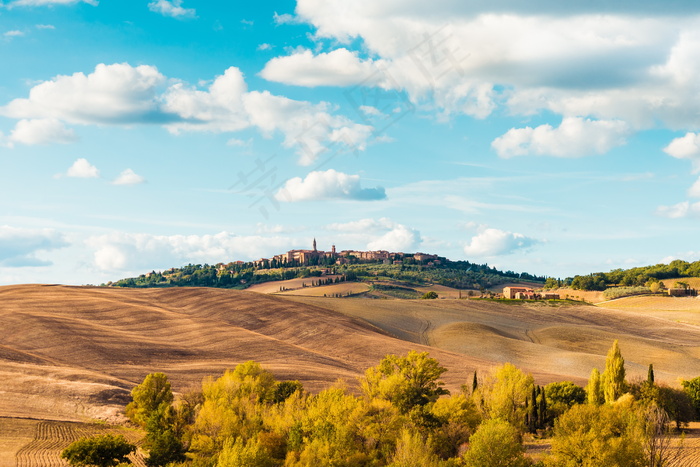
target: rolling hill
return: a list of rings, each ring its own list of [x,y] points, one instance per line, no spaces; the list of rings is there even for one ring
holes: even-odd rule
[[[405,354],[411,349],[426,350],[450,370],[444,379],[449,387],[456,390],[475,368],[488,366],[490,362],[473,357],[430,348],[397,339],[368,323],[325,308],[293,302],[283,298],[242,291],[200,288],[139,289],[28,285],[0,287],[0,318],[4,331],[0,343],[0,375],[4,382],[0,399],[0,415],[69,420],[92,418],[118,419],[131,389],[149,372],[162,371],[170,376],[177,392],[199,384],[203,378],[217,375],[241,362],[255,360],[274,373],[278,379],[299,379],[309,390],[318,390],[342,378],[352,387],[358,376],[388,353]]]
[[[700,299],[661,297],[673,310],[650,312],[643,307],[609,308],[587,305],[551,305],[544,302],[508,302],[473,300],[383,300],[321,299],[313,297],[289,297],[298,302],[328,308],[366,321],[390,334],[412,342],[496,362],[510,362],[542,378],[542,382],[549,382],[554,374],[558,380],[568,379],[584,385],[593,367],[603,370],[607,351],[615,339],[619,339],[629,378],[644,378],[649,364],[654,363],[657,380],[676,385],[678,377],[689,379],[700,375],[700,329],[697,325],[700,314]]]
[[[0,318],[4,332],[0,342],[0,375],[4,382],[0,399],[0,416],[69,420],[97,418],[118,420],[132,388],[149,372],[162,371],[171,377],[175,391],[183,391],[244,361],[255,359],[281,379],[298,379],[312,392],[344,379],[350,388],[357,388],[357,377],[387,354],[405,354],[411,349],[428,352],[449,370],[444,377],[448,389],[458,390],[476,368],[481,373],[507,360],[532,373],[540,384],[565,379],[584,384],[593,367],[603,368],[605,355],[613,340],[619,338],[629,377],[645,377],[647,365],[653,362],[658,380],[675,385],[677,377],[690,378],[700,375],[700,329],[697,325],[700,300],[669,298],[672,310],[646,310],[641,306],[616,309],[595,306],[473,300],[389,300],[268,295],[255,292],[205,288],[145,289],[27,285],[0,287]]]

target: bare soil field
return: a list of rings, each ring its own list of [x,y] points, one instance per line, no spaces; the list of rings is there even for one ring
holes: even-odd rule
[[[478,296],[480,291],[476,290],[462,290],[441,285],[437,284],[431,284],[433,285],[422,287],[415,287],[416,290],[423,294],[428,292],[433,291],[437,293],[439,299],[453,299],[466,298],[469,292]]]
[[[683,438],[675,437],[675,445],[680,451],[678,454],[678,458],[670,465],[673,467],[695,467],[700,466],[700,423],[696,422],[695,423],[691,423]]]
[[[561,288],[557,289],[552,289],[547,291],[550,292],[559,294],[561,299],[569,299],[574,300],[583,301],[596,304],[605,300],[604,296],[602,291],[589,291],[577,290],[569,288]]]
[[[606,353],[614,339],[619,339],[629,378],[645,377],[648,364],[653,362],[657,380],[676,385],[678,376],[687,379],[700,375],[700,300],[687,298],[635,297],[605,303],[605,307],[537,302],[469,300],[389,300],[267,295],[245,291],[197,288],[139,289],[26,285],[0,287],[0,379],[0,465],[63,465],[56,455],[73,439],[109,428],[85,422],[94,419],[120,421],[131,390],[149,372],[162,371],[170,376],[175,391],[183,391],[242,362],[255,359],[281,379],[299,379],[309,391],[318,391],[342,377],[351,389],[357,388],[356,378],[388,353],[402,355],[410,350],[427,351],[449,370],[444,376],[447,388],[454,391],[477,370],[482,373],[506,360],[532,373],[540,384],[567,379],[584,385],[593,367],[603,368]],[[682,467],[700,464],[700,426],[695,426],[686,439]]]
[[[648,296],[634,296],[617,299],[601,303],[600,306],[610,309],[623,310],[630,311],[650,316],[654,316],[676,322],[689,324],[700,326],[700,298],[696,297],[684,297],[654,296],[650,295]]]
[[[248,287],[246,290],[249,291],[267,294],[273,294],[281,292],[284,290],[292,290],[301,289],[306,286],[310,286],[312,282],[317,280],[320,278],[297,278],[281,281],[277,281],[265,282]]]
[[[395,338],[368,323],[325,308],[293,302],[286,298],[243,291],[197,288],[136,289],[26,285],[0,287],[0,323],[4,331],[0,337],[0,376],[3,382],[0,412],[3,416],[82,421],[96,418],[119,421],[131,389],[150,372],[161,371],[169,375],[175,391],[182,391],[247,360],[258,361],[279,379],[299,379],[307,389],[314,391],[324,388],[341,378],[352,388],[357,386],[357,377],[388,353],[405,354],[410,350],[428,351],[450,370],[444,378],[448,388],[456,391],[474,369],[488,366],[493,363],[476,357],[431,348]]]
[[[0,417],[0,467],[49,467],[68,466],[67,462],[59,457],[61,453],[70,443],[80,438],[104,434],[122,435],[131,443],[138,444],[143,437],[143,433],[125,428],[100,424],[81,423]],[[130,456],[133,464],[140,467],[145,467],[144,456],[139,449],[134,455]]]
[[[688,284],[692,288],[700,289],[700,278],[696,277],[685,277],[683,278],[677,278],[663,279],[662,281],[666,287],[673,287],[676,282],[684,282]]]
[[[700,375],[700,327],[646,312],[621,310],[584,305],[549,305],[544,302],[507,302],[472,300],[380,300],[350,299],[330,301],[309,297],[296,297],[291,299],[308,304],[326,307],[353,317],[361,318],[392,335],[402,339],[496,362],[510,362],[532,373],[542,383],[565,378],[584,385],[593,367],[603,369],[607,351],[615,339],[619,339],[629,378],[645,377],[649,362],[653,363],[657,379],[676,386],[678,377],[688,379]]]

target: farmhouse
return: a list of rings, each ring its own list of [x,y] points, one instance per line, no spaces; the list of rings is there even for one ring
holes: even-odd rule
[[[527,299],[532,300],[538,300],[542,299],[547,300],[554,300],[560,298],[559,294],[553,293],[543,293],[545,294],[536,293],[532,288],[522,287],[505,287],[503,290],[503,294],[504,298],[509,299],[514,299],[523,300]]]
[[[503,290],[503,294],[504,298],[511,299],[519,299],[530,298],[527,296],[532,295],[534,298],[534,290],[530,288],[524,287],[505,287]]]

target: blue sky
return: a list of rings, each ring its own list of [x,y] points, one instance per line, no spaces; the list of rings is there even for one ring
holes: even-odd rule
[[[25,283],[95,284],[183,264],[257,259],[317,242],[320,249],[380,249],[427,252],[556,278],[682,259],[700,260],[697,243],[700,218],[700,9],[695,2],[675,1],[658,8],[658,2],[591,2],[576,6],[545,0],[523,2],[319,0],[267,2],[199,2],[192,0],[4,0],[0,12],[0,284]]]

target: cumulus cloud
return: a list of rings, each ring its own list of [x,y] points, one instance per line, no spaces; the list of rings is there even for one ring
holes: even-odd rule
[[[230,67],[222,75],[217,77],[206,91],[187,86],[183,83],[178,83],[170,87],[163,95],[163,110],[168,113],[178,115],[181,121],[167,125],[168,129],[175,134],[184,131],[213,131],[224,132],[237,131],[250,125],[243,101],[247,88],[242,72],[237,67]]]
[[[19,30],[11,30],[4,33],[3,34],[4,37],[15,37],[24,36],[24,32],[23,32]]]
[[[272,136],[277,130],[284,135],[283,146],[296,149],[299,156],[299,164],[310,165],[325,151],[343,148],[350,148],[361,151],[365,149],[367,140],[372,136],[373,127],[356,123],[346,117],[331,114],[327,104],[313,104],[308,102],[291,100],[285,97],[273,95],[267,91],[261,92],[253,91],[243,96],[244,105],[252,124],[258,127],[264,135]]]
[[[275,195],[276,200],[287,202],[332,199],[341,199],[367,201],[386,199],[385,189],[381,187],[362,189],[359,175],[350,175],[330,169],[326,171],[314,171],[308,174],[304,179],[297,177],[288,180],[278,191]]]
[[[695,173],[700,172],[700,134],[689,132],[682,137],[676,138],[663,149],[668,155],[680,159],[687,159],[691,161],[693,165],[693,172]]]
[[[163,120],[163,115],[158,111],[157,94],[158,87],[166,81],[154,66],[143,65],[134,67],[125,63],[109,65],[98,64],[93,73],[86,75],[82,71],[69,76],[61,75],[32,87],[28,98],[15,99],[5,106],[0,108],[0,114],[12,118],[40,118],[57,119],[65,122],[84,124],[125,124]]]
[[[700,43],[700,16],[698,7],[682,1],[667,10],[652,2],[616,2],[560,3],[544,0],[536,2],[456,2],[449,0],[427,3],[414,0],[378,3],[371,0],[358,0],[349,4],[343,0],[298,0],[294,17],[285,14],[284,20],[301,21],[314,26],[317,39],[331,39],[341,45],[318,53],[300,52],[270,61],[264,74],[271,80],[300,85],[345,85],[361,68],[381,61],[384,74],[392,79],[365,83],[376,87],[378,82],[392,82],[391,86],[406,91],[414,103],[432,104],[442,116],[462,113],[484,119],[501,104],[511,113],[528,115],[549,110],[564,117],[587,117],[603,121],[623,120],[636,130],[660,124],[673,129],[700,127],[700,82],[694,78],[700,70],[700,58],[696,52]],[[348,47],[359,40],[370,59],[359,59]],[[348,76],[338,68],[341,63],[353,72]]]
[[[0,115],[17,119],[50,121],[57,128],[56,123],[129,125],[155,123],[161,124],[174,134],[188,131],[233,132],[254,126],[268,138],[281,133],[284,147],[295,149],[302,164],[311,164],[323,151],[339,151],[343,149],[364,150],[367,142],[373,135],[373,127],[355,122],[343,116],[333,114],[333,109],[329,104],[293,100],[264,91],[248,91],[243,75],[237,67],[231,67],[215,79],[205,90],[166,78],[154,66],[144,65],[134,67],[124,63],[110,65],[100,64],[90,74],[78,73],[68,76],[58,76],[34,86],[26,98],[15,99],[0,108]],[[69,139],[71,130],[53,133],[59,139]]]
[[[397,252],[412,252],[417,250],[422,241],[420,233],[416,230],[401,224],[396,224],[392,229],[384,234],[380,237],[368,243],[366,247],[370,250],[385,250]]]
[[[356,52],[352,52],[343,47],[329,52],[315,55],[309,50],[300,51],[288,56],[274,58],[267,63],[261,72],[261,76],[267,80],[308,87],[323,86],[345,86],[356,85],[375,76],[376,80],[365,84],[374,86],[387,85],[376,72],[381,69],[382,63],[371,60],[361,60]]]
[[[324,229],[338,233],[333,236],[342,238],[346,243],[365,244],[367,249],[374,250],[385,250],[399,252],[408,252],[417,251],[423,242],[420,232],[408,226],[396,222],[386,217],[378,219],[368,218],[348,222],[327,224]]]
[[[23,119],[19,120],[7,139],[10,145],[17,143],[27,145],[54,144],[66,144],[76,142],[78,138],[73,130],[65,127],[59,120],[51,118],[44,119]]]
[[[492,146],[499,156],[505,158],[526,155],[546,155],[560,157],[578,157],[595,154],[602,154],[617,146],[623,145],[629,132],[628,126],[623,121],[596,121],[573,117],[563,118],[559,127],[555,128],[547,124],[534,128],[528,127],[518,129],[514,128],[492,141]]]
[[[290,249],[293,241],[284,237],[238,236],[225,231],[211,235],[174,235],[170,236],[132,233],[114,233],[91,237],[85,242],[93,252],[95,266],[104,272],[137,271],[168,268],[174,265],[192,263],[207,263],[212,264],[231,261],[235,259],[252,260]]]
[[[128,168],[121,172],[119,176],[112,182],[115,185],[132,185],[141,184],[146,182],[145,178],[135,173],[132,169]]]
[[[479,257],[486,257],[506,255],[514,252],[518,250],[526,249],[540,242],[535,239],[519,233],[514,233],[492,228],[485,228],[475,236],[471,238],[470,242],[464,247],[464,251],[467,255],[471,255]]]
[[[37,253],[58,249],[69,246],[63,235],[51,229],[39,229],[17,228],[5,225],[0,227],[0,266],[9,267],[21,267],[48,266],[52,264],[50,261],[43,260],[36,257]]]
[[[100,174],[98,168],[88,162],[85,158],[78,158],[67,171],[65,175],[68,177],[77,178],[99,178]]]
[[[195,17],[197,12],[194,9],[184,8],[182,6],[183,0],[157,0],[148,4],[149,10],[163,15],[176,18]]]
[[[248,91],[243,75],[238,68],[230,67],[223,75],[216,78],[206,92],[177,84],[168,89],[164,96],[164,111],[180,116],[183,120],[166,126],[174,133],[185,131],[209,131],[228,132],[240,130],[254,125],[268,138],[279,132],[284,136],[283,145],[297,150],[302,165],[309,165],[323,152],[331,147],[350,147],[364,151],[366,141],[370,138],[373,128],[367,125],[358,124],[345,117],[332,115],[327,104],[314,104],[304,101],[297,101],[263,91]]]

